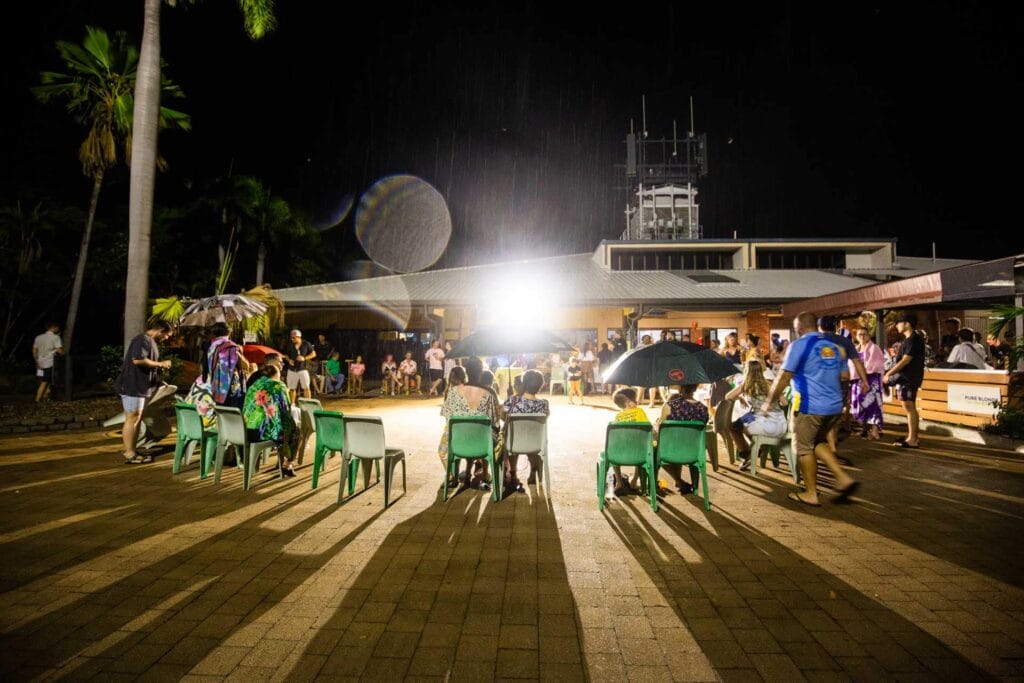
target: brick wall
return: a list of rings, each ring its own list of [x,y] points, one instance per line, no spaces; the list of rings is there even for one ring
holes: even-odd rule
[[[759,349],[764,356],[769,355],[770,331],[771,328],[768,316],[769,311],[748,311],[746,318],[746,332],[759,336]]]

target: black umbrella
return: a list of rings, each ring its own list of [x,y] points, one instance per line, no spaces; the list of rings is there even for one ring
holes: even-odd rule
[[[452,350],[446,354],[447,357],[458,358],[474,356],[508,356],[516,354],[565,353],[572,351],[572,347],[556,336],[547,331],[522,328],[492,328],[475,332],[460,340]]]
[[[649,387],[675,385],[711,383],[736,374],[740,371],[738,367],[712,350],[689,342],[662,341],[632,350],[620,357],[603,375],[605,382],[612,384]]]

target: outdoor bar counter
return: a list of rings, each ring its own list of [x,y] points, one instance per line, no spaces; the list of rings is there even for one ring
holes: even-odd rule
[[[978,427],[992,422],[998,407],[1005,404],[1009,392],[1010,372],[1003,370],[972,370],[926,368],[923,384],[918,393],[917,407],[921,418],[929,421]],[[883,408],[884,414],[903,416],[907,415],[899,402],[887,394]]]

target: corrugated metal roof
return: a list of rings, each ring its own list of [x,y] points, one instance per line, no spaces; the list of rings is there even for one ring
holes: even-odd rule
[[[862,287],[871,282],[862,278],[816,270],[742,270],[706,271],[720,274],[737,281],[728,283],[696,283],[680,271],[609,271],[596,264],[589,253],[478,266],[457,268],[275,290],[275,294],[287,305],[316,307],[347,306],[363,304],[461,305],[500,301],[501,297],[524,291],[564,305],[628,305],[640,302],[730,306],[773,304]]]
[[[923,257],[912,257],[900,256],[892,267],[884,268],[846,269],[846,273],[854,276],[908,278],[956,267],[978,263],[978,260],[962,259],[934,259]]]

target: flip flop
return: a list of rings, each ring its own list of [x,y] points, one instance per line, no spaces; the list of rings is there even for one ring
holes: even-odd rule
[[[805,500],[800,497],[797,492],[791,492],[787,497],[789,500],[797,502],[810,507],[821,507],[821,503],[812,503]]]
[[[141,454],[136,454],[132,459],[126,459],[126,464],[148,464],[154,462],[154,456]]]
[[[898,444],[898,447],[906,449],[919,449],[921,445],[912,445],[906,442],[907,441],[903,441]]]
[[[838,491],[835,501],[838,503],[847,501],[851,495],[852,495],[860,488],[860,481],[854,481],[844,489]]]
[[[896,446],[901,446],[904,442],[905,444],[905,438],[903,437],[899,437],[893,441],[893,445]]]

